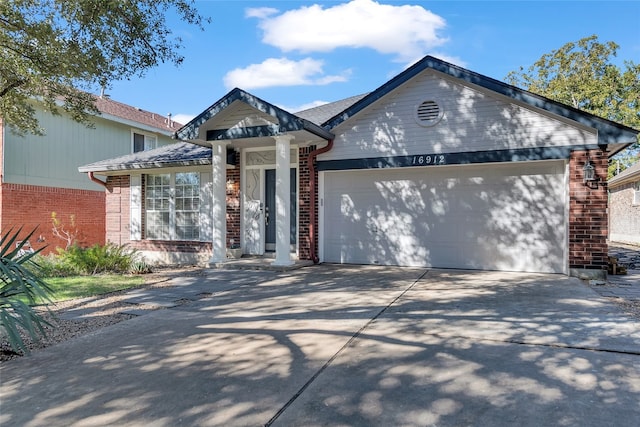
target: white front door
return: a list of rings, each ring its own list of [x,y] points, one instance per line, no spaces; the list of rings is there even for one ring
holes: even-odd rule
[[[275,149],[244,149],[242,163],[243,173],[243,210],[242,227],[243,253],[253,255],[264,255],[265,249],[272,252],[275,248],[275,190],[276,186],[275,161]],[[292,148],[290,154],[291,209],[290,213],[291,223],[291,240],[292,252],[297,252],[297,220],[298,216],[297,207],[297,173],[298,159],[297,148]]]

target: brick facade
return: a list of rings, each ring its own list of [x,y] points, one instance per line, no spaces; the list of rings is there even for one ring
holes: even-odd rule
[[[298,244],[299,254],[299,259],[303,260],[307,260],[311,259],[311,244],[316,245],[316,254],[317,252],[317,242],[310,242],[309,236],[310,228],[310,221],[311,217],[310,212],[312,194],[316,194],[317,188],[317,170],[315,173],[316,188],[310,189],[311,181],[310,172],[307,161],[310,153],[315,150],[315,146],[299,148],[299,185],[298,204],[299,208],[298,223],[298,232],[299,240]],[[317,221],[314,229],[317,230]],[[316,207],[316,219],[317,217],[317,205]]]
[[[235,169],[226,169],[226,182],[227,186],[226,191],[226,223],[227,231],[226,242],[227,248],[240,245],[241,241],[240,231],[241,229],[241,220],[240,185],[240,155],[235,155]]]
[[[37,227],[36,238],[32,238],[31,244],[36,249],[47,244],[44,254],[54,252],[57,247],[65,247],[67,242],[53,235],[52,212],[56,212],[56,217],[61,223],[65,230],[75,235],[77,243],[82,246],[88,246],[105,243],[105,193],[101,191],[95,191],[4,183],[0,185],[1,203],[0,227],[4,233],[12,227],[22,227],[25,234]]]
[[[190,253],[195,253],[205,251],[210,255],[212,248],[211,242],[179,241],[164,241],[144,240],[144,214],[141,220],[143,240],[135,241],[130,241],[130,178],[127,174],[122,176],[110,176],[107,180],[106,205],[106,228],[105,237],[106,241],[118,244],[128,244],[133,248],[144,251],[164,251]],[[299,192],[298,196],[299,210],[299,259],[310,259],[309,225],[310,217],[309,209],[311,205],[310,180],[310,174],[307,162],[308,154],[316,148],[312,147],[299,148]],[[240,170],[240,156],[236,156],[236,168],[226,170],[226,189],[227,247],[241,244],[241,220],[242,216],[240,186],[241,175]],[[142,191],[142,201],[144,206],[145,177],[143,174],[141,183]],[[317,191],[317,171],[316,174],[316,187],[313,191]],[[316,231],[317,229],[317,205],[316,207]]]
[[[634,202],[634,195],[636,191],[636,187],[640,181],[640,175],[632,181],[621,183],[612,183],[609,187],[610,192],[609,207],[610,224],[609,237],[610,240],[616,242],[640,245],[640,204]]]
[[[111,176],[107,178],[106,206],[105,210],[106,214],[106,222],[105,241],[120,245],[130,243],[130,178],[127,174],[122,176]]]
[[[606,178],[608,161],[606,153],[599,150],[573,152],[569,160],[569,265],[571,270],[590,271],[596,275],[603,273],[607,268],[608,200]],[[129,176],[115,176],[107,178],[108,189],[106,199],[106,240],[120,244],[129,243],[136,249],[151,251],[169,251],[188,253],[211,252],[211,242],[173,241],[129,241],[130,207]],[[311,259],[311,243],[317,252],[317,242],[309,242],[311,194],[317,194],[317,171],[315,179],[316,187],[312,189],[310,173],[307,162],[309,154],[316,147],[304,147],[299,149],[299,192],[298,196],[299,210],[299,259]],[[240,166],[236,163],[236,168],[227,170],[227,246],[241,243],[240,227],[242,215],[240,206]],[[583,168],[587,158],[596,169],[596,173],[600,180],[597,184],[586,185],[583,181]],[[316,205],[316,231],[318,226]]]
[[[569,269],[588,270],[593,270],[596,275],[602,271],[602,277],[606,273],[608,258],[608,247],[607,243],[608,227],[608,217],[607,206],[608,202],[607,185],[607,174],[608,160],[606,152],[599,150],[592,150],[588,151],[575,151],[571,153],[569,165]],[[583,168],[588,159],[594,167],[599,182],[588,185],[583,182]]]

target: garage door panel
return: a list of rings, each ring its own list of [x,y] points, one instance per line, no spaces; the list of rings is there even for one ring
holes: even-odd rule
[[[522,165],[465,166],[330,172],[325,173],[324,235],[323,240],[325,261],[334,262],[455,268],[497,269],[502,270],[558,272],[564,271],[565,221],[563,164],[557,163],[538,163],[525,169]]]

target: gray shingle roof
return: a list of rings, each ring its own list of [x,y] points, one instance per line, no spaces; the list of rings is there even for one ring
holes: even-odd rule
[[[180,142],[152,150],[130,154],[115,158],[103,160],[79,167],[79,172],[108,172],[165,167],[202,165],[211,165],[211,148],[201,146],[186,142]],[[364,97],[366,94],[355,96],[302,111],[295,115],[319,126],[324,122],[333,117]]]
[[[364,97],[369,94],[361,94],[344,99],[329,103],[316,107],[304,110],[294,113],[297,116],[310,121],[318,125],[322,125],[330,119],[343,111]]]
[[[608,180],[609,186],[614,185],[619,182],[624,181],[628,178],[631,178],[636,175],[640,176],[640,160],[633,165],[628,168],[619,174]]]
[[[164,167],[207,165],[211,164],[211,148],[201,146],[186,142],[179,142],[151,150],[135,153],[111,159],[104,160],[85,165],[78,168],[79,172],[96,172],[144,169]]]

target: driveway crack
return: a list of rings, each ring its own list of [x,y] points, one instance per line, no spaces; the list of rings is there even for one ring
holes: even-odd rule
[[[296,401],[302,394],[334,361],[341,353],[345,350],[375,321],[408,292],[421,280],[426,276],[429,270],[427,269],[395,298],[390,303],[385,306],[350,337],[348,341],[318,369],[300,389],[288,400],[264,426],[269,427],[286,411],[288,407]]]

